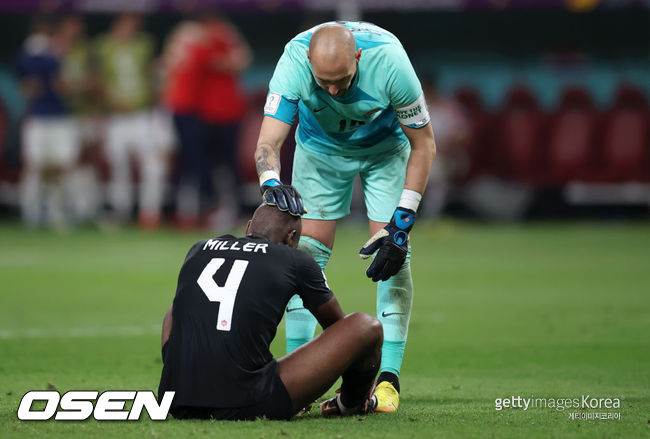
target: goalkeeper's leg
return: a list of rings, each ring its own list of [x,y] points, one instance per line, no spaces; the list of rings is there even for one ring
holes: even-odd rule
[[[377,291],[377,316],[383,326],[384,338],[382,353],[381,372],[378,379],[378,384],[375,394],[377,395],[379,404],[376,410],[382,412],[392,412],[398,410],[400,388],[399,377],[405,349],[412,306],[413,296],[413,286],[410,263],[411,251],[410,246],[404,263],[398,273],[387,280],[378,282]],[[380,227],[380,223],[371,224],[371,230],[373,225]]]
[[[298,295],[294,295],[288,303],[285,315],[286,327],[286,331],[287,353],[310,341],[313,337],[317,322],[316,318],[303,306],[302,300]],[[324,271],[331,255],[331,250],[325,245],[312,237],[303,235],[300,239],[298,248],[310,254]]]
[[[387,372],[399,377],[408,333],[408,327],[411,313],[413,296],[413,284],[411,274],[410,259],[411,251],[409,247],[406,259],[398,273],[387,280],[378,282],[377,291],[377,315],[384,328],[384,341],[382,349],[382,361],[381,372]]]

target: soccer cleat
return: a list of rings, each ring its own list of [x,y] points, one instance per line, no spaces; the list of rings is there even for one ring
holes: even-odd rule
[[[308,404],[308,405],[304,407],[299,411],[296,414],[296,416],[302,416],[307,415],[311,412],[312,406],[312,404]]]
[[[374,412],[377,406],[377,399],[374,394],[361,405],[353,408],[346,408],[340,401],[340,394],[334,397],[324,401],[319,405],[319,409],[322,416],[348,416],[358,414],[368,414]]]
[[[374,394],[377,400],[377,405],[374,411],[385,413],[395,412],[398,410],[399,402],[399,394],[392,384],[387,381],[382,381],[377,386]]]
[[[319,411],[322,416],[342,416],[342,413],[339,407],[338,400],[339,395],[324,401],[319,404]]]
[[[378,400],[376,396],[377,395],[372,394],[370,398],[366,400],[362,407],[362,414],[369,414],[375,412],[378,405]]]

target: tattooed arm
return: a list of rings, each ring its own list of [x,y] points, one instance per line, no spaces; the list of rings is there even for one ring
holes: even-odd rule
[[[280,150],[290,130],[291,125],[269,116],[265,116],[261,128],[255,155],[256,166],[260,182],[264,204],[276,206],[282,211],[288,211],[291,215],[300,216],[306,213],[300,194],[291,185],[283,185],[280,180],[280,171],[281,167]]]
[[[280,150],[290,130],[290,125],[277,119],[267,116],[265,116],[261,126],[260,134],[255,153],[255,158],[257,173],[261,177],[264,172],[271,171],[280,174],[281,167],[280,156]]]

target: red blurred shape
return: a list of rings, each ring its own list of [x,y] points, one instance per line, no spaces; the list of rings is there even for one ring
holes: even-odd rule
[[[646,98],[640,90],[628,85],[623,85],[619,89],[610,110],[605,114],[602,151],[600,155],[600,161],[602,172],[601,179],[611,182],[642,181],[650,181],[650,112]]]
[[[547,153],[548,165],[548,178],[547,182],[553,185],[561,185],[573,180],[588,180],[593,178],[594,168],[593,156],[596,149],[596,131],[598,119],[598,115],[591,98],[586,90],[576,87],[565,89],[560,104],[551,117],[549,127],[549,137]]]
[[[4,182],[4,181],[16,184],[20,181],[20,169],[16,166],[10,166],[5,160],[9,143],[10,128],[11,124],[9,114],[3,101],[0,98],[0,182]]]
[[[250,96],[248,110],[242,121],[239,135],[237,153],[237,162],[239,169],[239,175],[243,182],[256,182],[258,178],[255,164],[254,155],[256,148],[263,116],[262,110],[266,97],[266,91],[259,91]]]
[[[537,100],[530,90],[524,86],[516,86],[511,89],[505,99],[502,109],[497,116],[495,124],[495,142],[493,150],[493,155],[496,160],[497,175],[503,178],[512,179],[536,186],[540,184],[543,163],[540,148],[540,143],[544,119]]]
[[[470,179],[479,175],[493,172],[493,168],[490,153],[493,140],[491,136],[491,123],[492,117],[486,110],[479,93],[473,87],[461,87],[456,91],[454,96],[456,100],[462,108],[469,122],[469,138],[466,146],[469,160],[469,167],[464,179]]]

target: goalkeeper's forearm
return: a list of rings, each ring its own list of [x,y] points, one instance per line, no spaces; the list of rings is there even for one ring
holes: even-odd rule
[[[275,147],[269,143],[259,143],[255,152],[255,160],[257,172],[260,179],[260,183],[262,183],[270,178],[279,178],[281,168],[280,153],[280,148]]]
[[[255,159],[257,172],[261,183],[271,178],[276,178],[279,180],[279,176],[281,168],[280,153],[281,148],[290,130],[291,125],[271,117],[265,116],[262,123],[255,153]],[[274,175],[278,177],[268,177],[268,175]]]

